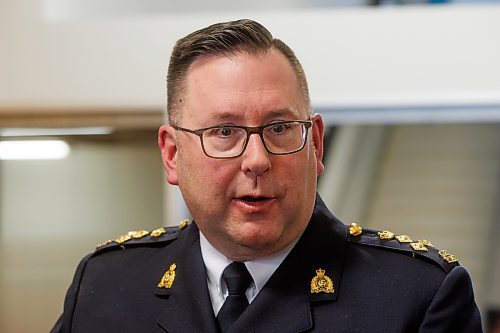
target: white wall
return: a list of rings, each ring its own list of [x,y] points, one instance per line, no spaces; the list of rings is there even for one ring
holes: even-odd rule
[[[193,30],[217,21],[248,17],[258,19],[277,36],[289,43],[303,63],[309,78],[313,102],[317,107],[471,103],[500,105],[500,6],[414,6],[333,10],[329,9],[251,11],[247,10],[216,12],[157,14],[149,13],[120,15],[88,13],[78,16],[68,14],[56,15],[49,11],[49,1],[33,0],[3,0],[0,5],[0,111],[15,108],[77,107],[150,108],[161,109],[164,104],[164,80],[168,57],[175,40]]]

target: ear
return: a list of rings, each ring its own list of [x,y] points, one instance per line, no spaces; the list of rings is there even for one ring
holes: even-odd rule
[[[324,129],[324,125],[323,120],[320,114],[315,114],[311,119],[313,123],[312,130],[312,137],[315,149],[316,160],[317,166],[317,175],[320,175],[324,169],[324,165],[322,161],[323,155],[323,151]]]
[[[176,170],[177,154],[177,147],[175,133],[175,129],[168,125],[163,125],[159,128],[158,137],[158,143],[164,168],[166,170],[168,183],[172,185],[178,185],[178,179]]]

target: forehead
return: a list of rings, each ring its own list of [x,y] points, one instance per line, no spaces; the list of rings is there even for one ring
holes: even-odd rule
[[[228,118],[240,117],[245,119],[257,116],[287,116],[291,118],[297,117],[307,112],[307,108],[304,95],[294,70],[288,61],[280,52],[272,50],[268,52],[255,54],[241,53],[228,56],[205,55],[199,58],[191,65],[186,77],[182,108],[183,118],[193,118],[202,119],[207,117]]]

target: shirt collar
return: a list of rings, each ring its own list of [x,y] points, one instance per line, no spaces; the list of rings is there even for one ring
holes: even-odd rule
[[[221,290],[221,278],[224,268],[232,262],[230,259],[223,255],[216,249],[210,244],[201,231],[200,232],[200,245],[202,256],[206,269],[208,282],[214,286],[217,290],[219,294],[222,294]]]
[[[289,253],[298,241],[299,237],[296,240],[282,250],[270,256],[251,261],[244,262],[254,281],[256,290],[256,294],[261,290],[272,275]],[[221,277],[224,270],[232,261],[221,253],[210,244],[201,231],[200,232],[200,244],[203,260],[206,267],[209,283],[215,285],[220,292],[222,290],[221,281]]]

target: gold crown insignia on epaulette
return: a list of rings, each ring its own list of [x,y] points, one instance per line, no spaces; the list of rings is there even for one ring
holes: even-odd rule
[[[125,243],[133,239],[139,239],[143,238],[148,235],[153,239],[159,237],[167,232],[166,227],[160,227],[155,229],[150,232],[145,230],[138,230],[130,231],[125,234],[119,236],[115,239],[111,239],[97,245],[95,249],[99,249],[107,245],[112,243],[121,244]],[[178,228],[180,230],[184,230],[189,224],[189,220],[185,219],[180,222]]]

